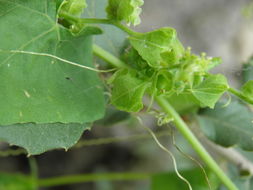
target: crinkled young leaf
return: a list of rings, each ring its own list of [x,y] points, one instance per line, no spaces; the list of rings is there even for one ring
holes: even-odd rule
[[[177,38],[176,32],[175,29],[166,27],[168,28],[163,28],[153,31],[142,34],[138,36],[130,36],[129,39],[131,44],[138,52],[142,57],[150,66],[156,68],[167,67],[170,65],[175,64],[175,61],[183,54],[184,50],[183,46],[181,44]]]
[[[195,86],[191,89],[190,90],[194,97],[199,101],[201,106],[205,107],[207,106],[211,108],[214,108],[215,104],[226,90],[228,89],[228,86],[226,78],[222,75],[220,74],[216,74],[218,75],[209,75],[203,82],[196,86]]]
[[[62,11],[77,17],[80,17],[86,7],[87,7],[86,0],[64,0],[64,1],[61,5],[60,11]]]
[[[142,0],[109,0],[108,5],[106,9],[107,13],[107,17],[110,19],[120,21],[124,20],[125,21],[129,24],[138,25],[140,22],[139,14],[141,13],[141,9],[140,6],[143,5],[144,1]]]
[[[37,190],[36,183],[35,179],[31,178],[31,177],[18,174],[12,174],[0,173],[0,190]]]
[[[247,82],[242,86],[242,91],[243,95],[251,99],[253,99],[253,80],[251,80]]]
[[[224,103],[218,103],[213,110],[209,109],[205,109],[205,110],[201,112],[198,118],[199,123],[203,131],[207,136],[209,138],[216,143],[226,147],[237,145],[243,149],[251,151],[253,150],[253,125],[252,121],[253,117],[253,113],[244,105],[236,101],[229,104],[229,106],[223,107]]]
[[[76,144],[85,129],[89,129],[90,125],[86,124],[74,124],[76,123],[68,124],[57,123],[51,124],[41,124],[28,123],[24,124],[17,124],[4,126],[0,126],[0,140],[7,142],[12,145],[16,145],[22,147],[26,149],[29,155],[40,154],[49,150],[60,148],[67,150],[68,149],[75,144]]]
[[[112,88],[112,92],[111,103],[117,108],[124,111],[131,112],[136,112],[140,111],[143,107],[142,99],[144,95],[144,94],[147,89],[149,85],[146,81],[136,78],[137,73],[135,72],[137,71],[129,70],[121,70],[114,74],[114,75],[110,82],[113,86]]]
[[[0,3],[0,37],[1,41],[0,46],[0,63],[0,91],[5,93],[0,93],[0,125],[6,125],[29,122],[40,123],[52,123],[56,122],[69,123],[82,123],[91,122],[104,116],[104,97],[98,77],[96,73],[58,60],[52,57],[10,52],[12,50],[19,50],[54,55],[70,61],[92,67],[92,42],[90,37],[84,36],[73,37],[71,33],[56,23],[56,6],[55,1],[49,0],[29,0],[25,1],[21,0],[2,0]]]

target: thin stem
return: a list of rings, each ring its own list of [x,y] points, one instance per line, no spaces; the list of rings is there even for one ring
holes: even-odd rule
[[[156,97],[156,101],[165,112],[169,115],[173,117],[174,121],[173,121],[178,129],[188,141],[192,146],[193,148],[207,165],[219,178],[227,187],[230,190],[238,190],[238,189],[233,183],[225,174],[213,159],[199,141],[185,123],[179,115],[174,109],[168,102],[167,100],[161,97]]]
[[[150,178],[152,174],[144,173],[105,173],[103,174],[95,174],[79,175],[75,175],[58,177],[46,179],[42,179],[38,180],[38,185],[41,187],[46,187],[57,186],[73,184],[80,183],[90,182],[95,181],[108,180],[112,181],[119,180],[146,180]]]
[[[246,102],[250,104],[253,104],[253,99],[251,99],[247,97],[241,92],[233,88],[229,88],[228,91],[234,95],[238,97]]]
[[[138,36],[142,35],[141,33],[137,32],[136,32],[125,26],[119,22],[113,20],[107,19],[88,18],[78,18],[71,15],[65,12],[61,12],[59,15],[64,18],[70,22],[75,23],[80,23],[80,22],[88,24],[106,24],[113,25],[117,27],[131,36]]]
[[[131,36],[139,36],[143,35],[143,34],[132,30],[124,25],[118,22],[112,22],[113,25],[119,28],[123,31],[130,35]]]
[[[37,159],[33,156],[29,157],[28,159],[30,167],[30,171],[31,173],[30,175],[33,180],[37,182],[38,178],[38,166],[36,160]],[[38,190],[38,185],[36,182],[34,185],[34,189]]]
[[[110,62],[114,67],[121,68],[127,68],[127,65],[119,59],[114,56],[99,46],[95,44],[93,44],[93,53],[100,58],[107,62]]]
[[[38,168],[37,163],[35,157],[32,156],[28,158],[30,167],[31,175],[33,178],[37,179],[38,177]]]

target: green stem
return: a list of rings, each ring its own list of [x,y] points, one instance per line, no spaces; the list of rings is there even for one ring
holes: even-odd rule
[[[118,22],[112,22],[113,25],[119,28],[131,36],[139,36],[143,35],[143,34],[132,30],[124,25]]]
[[[37,163],[35,157],[32,156],[28,158],[31,172],[31,176],[36,179],[38,178],[38,168]]]
[[[166,99],[160,97],[156,97],[157,102],[165,112],[174,118],[174,122],[176,126],[178,129],[182,134],[189,142],[192,146],[193,148],[199,155],[207,165],[219,178],[227,187],[230,190],[238,190],[238,189],[233,183],[226,175],[217,164],[202,145],[185,123],[174,109],[168,102]],[[117,65],[115,61],[115,60],[119,59],[111,55],[115,59],[104,58],[106,57],[102,58],[114,66],[116,66]],[[104,53],[97,51],[95,55],[99,55],[99,57],[103,57]]]
[[[228,91],[241,99],[250,104],[253,104],[253,99],[251,99],[247,97],[241,92],[233,88],[229,88]]]
[[[106,24],[113,25],[117,27],[131,36],[138,36],[142,35],[141,33],[137,32],[136,32],[125,26],[119,22],[113,20],[107,19],[88,18],[78,18],[71,15],[65,12],[61,12],[59,15],[59,16],[64,18],[70,22],[75,23],[79,22],[87,24]]]
[[[167,100],[161,97],[156,97],[156,101],[165,112],[169,115],[173,117],[174,121],[173,121],[178,129],[182,134],[188,141],[192,146],[193,148],[207,165],[219,178],[227,187],[230,190],[238,190],[238,189],[233,183],[225,174],[213,159],[199,141],[194,135],[180,116],[175,110],[168,102]]]
[[[114,67],[121,68],[127,68],[128,66],[123,62],[119,59],[114,56],[99,46],[95,44],[93,44],[93,53],[97,56],[103,60],[107,62],[110,62]]]
[[[31,176],[33,180],[37,181],[38,177],[38,166],[36,160],[37,159],[33,156],[29,157],[28,159],[30,167]],[[37,190],[38,188],[38,184],[36,183],[34,188]]]
[[[46,187],[57,186],[73,184],[80,183],[90,182],[95,181],[108,180],[112,181],[119,180],[146,180],[150,178],[151,174],[143,173],[107,173],[103,174],[93,174],[81,175],[77,175],[58,177],[46,179],[41,179],[37,182],[40,187]]]

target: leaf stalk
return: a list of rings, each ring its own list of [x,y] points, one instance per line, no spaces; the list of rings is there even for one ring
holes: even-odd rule
[[[106,173],[102,174],[95,174],[73,175],[67,176],[57,177],[46,179],[39,179],[37,183],[38,183],[39,187],[48,187],[55,186],[68,185],[72,184],[89,182],[96,181],[108,180],[112,181],[119,180],[146,180],[150,178],[151,176],[151,174],[145,173]]]
[[[129,35],[132,36],[138,36],[142,35],[142,33],[136,32],[127,27],[119,22],[110,19],[106,19],[90,18],[78,18],[71,15],[65,12],[62,12],[58,15],[63,18],[64,18],[69,21],[73,23],[77,23],[92,24],[106,24],[113,25],[125,32]]]
[[[233,88],[229,88],[228,91],[234,95],[248,103],[253,105],[253,99],[251,99],[247,97],[241,92]]]

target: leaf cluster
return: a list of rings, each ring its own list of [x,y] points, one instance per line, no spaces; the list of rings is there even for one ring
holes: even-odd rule
[[[120,109],[131,112],[139,112],[143,107],[142,100],[143,94],[143,90],[152,96],[164,96],[168,98],[175,96],[181,96],[186,95],[191,96],[198,105],[202,107],[208,107],[213,108],[215,104],[222,95],[228,88],[227,81],[225,77],[219,74],[216,75],[208,73],[210,69],[221,63],[220,58],[210,58],[203,54],[199,56],[193,54],[189,48],[185,49],[177,37],[175,29],[169,28],[162,28],[157,30],[133,36],[129,36],[129,41],[131,45],[127,50],[123,56],[123,60],[130,66],[129,72],[139,72],[131,76],[141,81],[142,85],[137,84],[131,84],[131,88],[124,86],[123,82],[119,86],[117,81],[125,75],[126,71],[122,72],[122,71],[115,73],[110,82],[113,86],[112,99],[117,99],[117,101],[111,101],[115,106]],[[124,98],[131,94],[135,94],[138,98],[138,102],[131,102]],[[130,109],[134,104],[138,104],[138,109]],[[122,107],[122,103],[129,105],[125,107]],[[142,87],[141,93],[137,92]],[[122,89],[121,93],[118,91],[121,87]],[[114,89],[118,90],[116,94]]]

